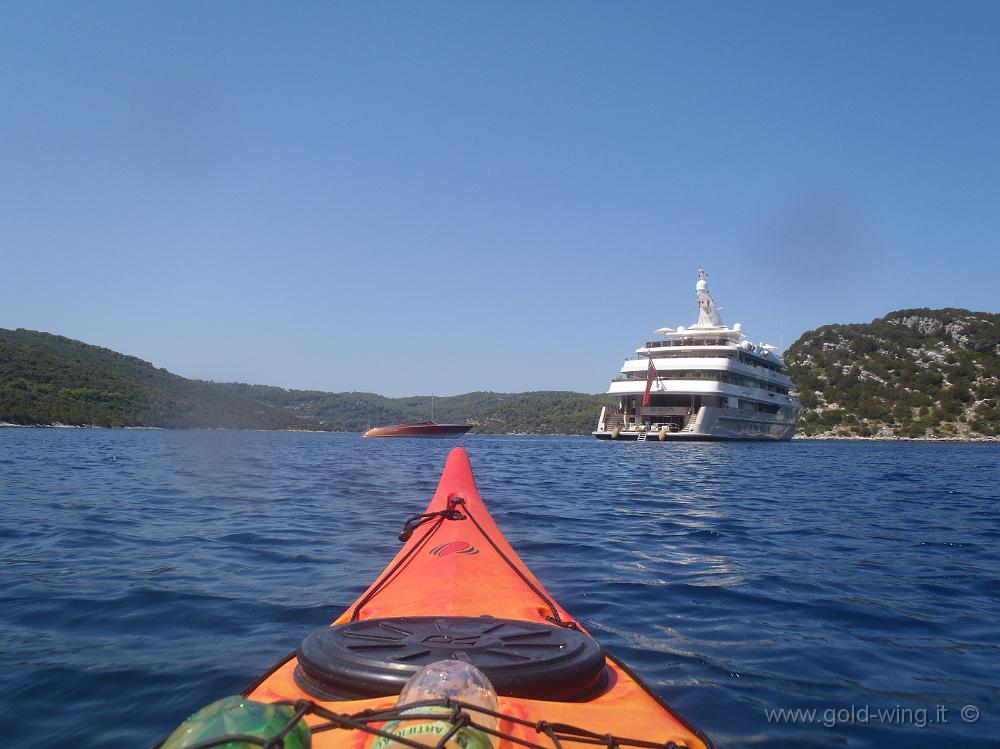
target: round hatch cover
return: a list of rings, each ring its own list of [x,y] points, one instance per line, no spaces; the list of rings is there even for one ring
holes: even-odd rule
[[[295,673],[298,683],[307,691],[320,698],[360,698],[398,694],[407,680],[423,666],[438,660],[457,659],[469,661],[487,675],[499,695],[569,701],[594,689],[604,672],[605,659],[601,647],[593,638],[579,631],[540,623],[483,617],[404,617],[364,620],[319,629],[305,638],[297,651],[299,665]]]

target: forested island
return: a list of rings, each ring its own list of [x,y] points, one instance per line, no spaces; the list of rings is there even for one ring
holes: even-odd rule
[[[370,426],[430,419],[431,396],[392,398],[364,392],[333,393],[234,383],[217,383],[183,378],[135,357],[44,332],[0,329],[0,423],[23,425],[73,425],[77,426],[362,431]],[[477,433],[590,434],[602,405],[613,402],[608,396],[546,391],[513,394],[484,392],[434,398],[433,417],[440,422],[474,423]]]
[[[974,439],[1000,437],[1000,315],[956,309],[897,311],[866,324],[830,325],[803,334],[784,355],[803,404],[800,435],[818,437],[947,438]],[[217,383],[183,378],[137,358],[46,332],[0,329],[0,423],[23,425],[361,431],[369,426],[425,420],[431,417],[430,396],[391,398],[364,392],[334,393],[235,383]],[[613,397],[562,391],[518,393],[477,392],[434,399],[434,418],[443,422],[473,423],[477,433],[590,434],[602,406],[614,403]]]

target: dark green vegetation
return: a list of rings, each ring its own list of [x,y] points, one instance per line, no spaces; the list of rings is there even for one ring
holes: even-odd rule
[[[602,405],[611,405],[615,399],[607,396],[560,391],[540,391],[514,394],[487,392],[476,392],[454,396],[433,398],[433,419],[442,423],[475,423],[475,433],[589,434],[594,428]],[[367,427],[430,420],[432,407],[430,396],[391,398],[363,392],[331,393],[316,391],[286,390],[274,387],[251,385],[224,385],[232,391],[244,394],[257,402],[286,409],[323,423],[328,428],[340,431],[364,431]]]
[[[372,426],[430,419],[432,401],[428,396],[392,399],[369,393],[333,393],[291,390],[266,386],[216,383],[185,379],[136,358],[55,335],[19,329],[15,331],[0,329],[0,422],[30,425],[52,424],[186,428],[299,429],[335,431],[360,431]],[[475,423],[478,433],[590,433],[602,405],[612,402],[608,397],[567,392],[537,392],[514,394],[479,392],[434,399],[434,419],[441,422]]]
[[[1000,315],[955,309],[896,311],[869,324],[828,325],[802,335],[784,355],[805,409],[799,432],[805,435],[905,437],[967,437],[1000,436]],[[0,329],[0,422],[39,424],[358,431],[374,426],[431,419],[431,397],[388,398],[374,394],[289,390],[267,386],[187,380],[136,358],[47,333]],[[478,392],[434,399],[433,418],[440,422],[474,423],[478,433],[590,434],[602,405],[613,404],[613,397],[569,392],[534,392],[515,394]]]
[[[0,329],[0,422],[31,425],[59,423],[72,425],[169,427],[174,428],[316,429],[322,426],[281,409],[258,403],[216,384],[182,378],[139,359],[63,337],[34,331]]]
[[[1000,315],[949,308],[940,310],[916,309],[896,311],[868,324],[828,325],[802,335],[786,352],[785,359],[802,400],[804,416],[799,429],[805,435],[822,434],[856,436],[961,438],[1000,435]]]

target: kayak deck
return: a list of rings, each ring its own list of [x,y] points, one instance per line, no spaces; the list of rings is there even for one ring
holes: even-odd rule
[[[542,632],[552,629],[588,634],[548,593],[511,547],[480,499],[467,453],[461,448],[452,449],[437,490],[425,513],[408,521],[405,544],[379,578],[330,626],[341,627],[409,617],[438,617],[444,624],[459,617],[476,617],[477,621],[514,620]],[[707,739],[671,710],[620,663],[606,654],[599,680],[571,699],[536,699],[500,692],[499,713],[521,720],[500,719],[500,731],[512,738],[500,740],[499,749],[511,749],[519,743],[553,745],[533,727],[538,721],[575,726],[601,736],[632,737],[660,745],[702,749],[710,745]],[[339,698],[317,692],[303,673],[304,646],[247,690],[244,696],[263,702],[311,700],[324,709],[343,715],[394,707],[398,690],[379,696]],[[360,730],[330,730],[314,734],[313,746],[321,749],[370,747],[376,737]],[[435,647],[450,649],[451,657],[467,658],[477,637],[436,637]],[[562,737],[561,745],[593,745],[595,741]],[[405,658],[395,660],[390,656],[386,661],[388,670],[403,669]],[[312,726],[326,722],[317,715],[305,716]],[[512,669],[522,668],[511,655]]]

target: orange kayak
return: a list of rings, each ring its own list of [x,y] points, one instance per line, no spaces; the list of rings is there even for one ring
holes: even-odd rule
[[[243,694],[252,700],[268,703],[281,701],[319,706],[319,714],[308,712],[304,717],[313,729],[312,746],[321,749],[371,749],[376,736],[358,729],[360,717],[392,709],[403,683],[424,664],[443,659],[467,660],[486,673],[499,695],[499,749],[520,747],[649,746],[701,749],[710,746],[708,739],[678,716],[622,664],[612,657],[552,598],[510,546],[480,498],[466,450],[456,447],[451,451],[437,490],[425,513],[408,520],[401,537],[405,545],[375,582],[337,620],[306,637],[296,653],[277,665]],[[556,725],[557,740],[549,740]],[[347,717],[331,721],[330,714]]]

